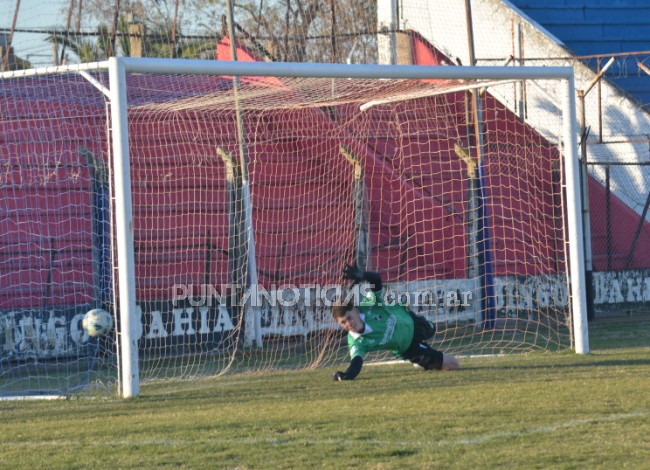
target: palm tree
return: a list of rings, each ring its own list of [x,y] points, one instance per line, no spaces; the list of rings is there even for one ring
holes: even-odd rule
[[[47,41],[56,43],[76,55],[81,63],[94,62],[107,59],[108,28],[104,25],[100,25],[98,29],[98,38],[95,40],[88,39],[81,37],[78,38],[73,36],[65,37],[56,35],[48,36]]]
[[[77,37],[73,34],[68,37],[53,35],[49,36],[47,40],[55,43],[77,56],[81,63],[94,62],[107,59],[111,40],[109,31],[107,26],[102,24],[98,28],[96,40]],[[146,57],[156,57],[161,58],[170,57],[171,30],[161,26],[142,37],[142,55]],[[205,40],[197,39],[178,41],[174,44],[173,57],[182,58],[205,58],[215,51],[216,43],[214,39]],[[129,31],[129,23],[124,16],[120,16],[117,26],[118,48],[122,56],[132,56],[132,35]],[[177,37],[183,36],[177,31]]]

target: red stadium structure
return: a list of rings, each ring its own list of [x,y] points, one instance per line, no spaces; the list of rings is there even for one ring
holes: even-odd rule
[[[265,286],[290,282],[297,284],[338,282],[342,260],[352,260],[354,243],[353,204],[348,193],[332,192],[331,180],[349,180],[350,169],[340,155],[341,144],[352,150],[365,166],[370,242],[369,264],[390,282],[417,279],[466,279],[466,221],[457,215],[467,212],[466,188],[461,178],[450,177],[466,169],[454,151],[454,144],[469,147],[467,131],[449,134],[449,129],[464,129],[465,91],[425,98],[436,102],[448,113],[435,122],[420,119],[410,100],[396,104],[392,111],[410,118],[400,124],[372,108],[360,119],[358,107],[340,106],[335,119],[326,109],[310,108],[301,112],[301,133],[328,137],[253,143],[249,149],[253,212],[259,280]],[[59,98],[57,78],[32,77],[27,87],[6,80],[0,90],[0,112],[17,118],[2,121],[0,159],[3,165],[0,186],[0,310],[38,309],[93,304],[96,293],[93,245],[92,166],[107,153],[105,100],[79,75],[67,83],[77,91],[65,100]],[[211,113],[208,108],[168,116],[137,107],[139,96],[129,95],[129,103],[135,106],[129,120],[137,287],[137,299],[147,301],[168,299],[170,277],[191,284],[224,284],[229,282],[228,204],[224,167],[214,148],[218,146],[237,154],[233,115]],[[490,95],[485,96],[485,171],[490,190],[488,206],[495,276],[555,274],[563,258],[561,219],[539,205],[556,206],[545,187],[561,185],[550,164],[559,158],[557,149]],[[613,218],[610,244],[618,252],[631,245],[634,234],[623,229],[639,216],[614,195],[609,195]],[[229,91],[233,85],[229,77],[174,77],[175,97],[182,97],[180,90]],[[618,258],[612,269],[649,268],[650,224],[643,225],[629,266]],[[604,213],[591,213],[595,270],[605,270]],[[438,65],[447,59],[417,34],[412,34],[414,61],[421,65]],[[257,132],[295,136],[294,123],[267,117],[261,130],[259,114],[250,113],[244,124],[255,122]],[[514,175],[514,159],[533,159],[525,150],[532,146],[543,151],[534,158],[546,160],[546,164],[531,163],[531,171]],[[280,79],[253,79],[257,85],[287,90],[287,96],[300,92],[288,89]],[[604,188],[590,177],[589,190],[592,201],[605,198]],[[239,47],[238,60],[256,60],[251,51]],[[229,58],[227,41],[218,47],[219,59]],[[181,175],[192,175],[196,185],[188,187]],[[160,89],[166,88],[169,77],[158,77]],[[518,201],[504,210],[503,199]],[[447,135],[446,139],[431,139],[432,134]],[[376,138],[354,139],[359,133]],[[281,262],[287,256],[293,260],[290,266]],[[503,221],[517,219],[516,227]],[[306,181],[295,180],[295,175],[303,175]]]

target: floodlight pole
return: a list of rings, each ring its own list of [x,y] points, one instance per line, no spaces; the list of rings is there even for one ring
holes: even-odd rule
[[[578,96],[578,104],[580,111],[580,116],[579,123],[581,143],[581,163],[582,193],[581,195],[583,203],[582,213],[584,230],[585,246],[585,276],[587,292],[587,320],[595,320],[594,294],[593,281],[593,262],[591,236],[590,211],[589,193],[588,186],[587,145],[586,113],[585,100],[586,96],[601,79],[605,73],[616,60],[613,56],[597,74],[585,90],[577,90]]]
[[[480,279],[480,308],[482,317],[481,324],[484,329],[493,329],[496,325],[496,311],[494,285],[493,265],[488,208],[487,200],[484,152],[483,112],[482,103],[478,89],[472,89],[471,94],[471,101],[475,155],[475,170],[469,178],[471,190],[472,218],[470,222],[470,229],[472,233],[470,247],[476,243],[479,253],[470,253],[470,263],[469,275]],[[475,67],[476,63],[472,17],[470,0],[465,0],[466,20],[468,43],[468,49],[470,65]]]
[[[589,176],[587,164],[587,132],[585,118],[585,94],[584,90],[577,90],[578,96],[578,103],[580,110],[579,129],[580,127],[581,173],[581,180],[582,191],[581,195],[583,204],[582,211],[585,242],[585,273],[587,292],[587,319],[592,321],[595,317],[594,303],[593,274],[593,263],[591,237],[590,212],[588,181]]]
[[[16,5],[10,31],[9,37],[7,42],[5,45],[6,49],[4,52],[4,56],[2,59],[2,71],[7,71],[9,64],[9,58],[12,45],[13,36],[15,31],[15,27],[20,6],[20,0],[16,0]]]
[[[239,94],[240,82],[239,75],[232,75],[236,114],[236,123],[238,138],[241,173],[242,194],[244,213],[244,221],[248,246],[247,268],[248,274],[248,286],[242,288],[250,287],[256,294],[258,283],[253,225],[252,220],[252,206],[247,161],[246,136]],[[261,313],[255,302],[256,295],[251,298],[251,304],[248,310],[253,317],[253,322],[255,342],[258,349],[262,349]],[[233,0],[227,0],[227,14],[228,32],[230,41],[231,61],[237,63],[237,53],[235,37],[233,14]],[[250,337],[246,331],[246,338]]]
[[[362,163],[358,156],[343,142],[339,148],[340,152],[351,166],[353,170],[353,180],[352,200],[354,207],[354,231],[355,235],[354,250],[354,258],[358,266],[359,266],[369,271],[368,259],[369,233],[366,215],[365,198],[365,177]]]

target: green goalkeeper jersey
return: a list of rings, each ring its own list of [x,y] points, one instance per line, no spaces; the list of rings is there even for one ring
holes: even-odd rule
[[[365,326],[364,332],[360,334],[351,332],[348,333],[348,345],[351,358],[358,356],[365,358],[366,353],[373,351],[387,350],[398,357],[409,348],[414,336],[414,324],[412,318],[401,305],[387,306],[377,303],[375,294],[371,292],[368,296],[363,299],[359,306]]]

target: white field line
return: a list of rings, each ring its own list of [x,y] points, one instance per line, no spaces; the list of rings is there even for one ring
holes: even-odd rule
[[[20,396],[0,396],[0,402],[5,401],[24,401],[53,400],[57,400],[59,399],[64,400],[69,397],[65,395],[22,395]]]

